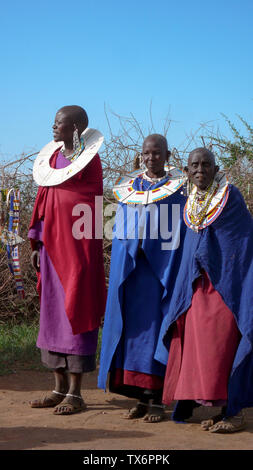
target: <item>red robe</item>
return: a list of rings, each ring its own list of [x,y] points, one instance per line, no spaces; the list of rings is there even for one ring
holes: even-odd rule
[[[104,314],[106,297],[105,279],[103,259],[103,238],[95,239],[95,196],[102,196],[103,192],[102,167],[98,153],[86,167],[70,179],[60,185],[47,187],[39,187],[29,228],[33,227],[39,220],[44,220],[43,242],[64,289],[65,295],[65,309],[72,328],[73,334],[78,334],[93,330],[100,326],[101,318]],[[84,214],[77,216],[72,215],[73,208],[78,204],[85,204],[90,207],[92,216],[92,239],[83,238],[77,240],[72,234],[73,223]],[[51,166],[55,167],[58,150],[51,157]],[[102,217],[102,206],[100,211],[96,210],[96,217]],[[40,278],[37,286],[39,291]]]
[[[196,280],[191,305],[187,312],[179,317],[175,323],[169,353],[169,357],[166,372],[163,396],[163,402],[168,405],[174,400],[199,400],[203,403],[215,406],[215,402],[227,401],[228,382],[236,352],[241,336],[232,313],[226,305],[220,295],[214,288],[207,274],[203,272],[201,277]]]

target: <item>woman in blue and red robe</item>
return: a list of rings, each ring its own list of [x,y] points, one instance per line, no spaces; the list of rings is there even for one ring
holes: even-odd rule
[[[134,204],[134,206],[124,203],[126,193],[119,204],[115,222],[115,232],[112,244],[111,263],[108,294],[102,340],[98,386],[106,390],[106,381],[109,373],[109,388],[111,392],[138,399],[137,403],[125,417],[129,419],[142,418],[148,422],[157,422],[164,418],[164,411],[161,401],[167,354],[165,347],[161,353],[162,357],[156,360],[155,355],[160,333],[160,328],[165,314],[163,303],[171,294],[179,265],[185,229],[182,218],[184,204],[186,199],[179,188],[182,184],[183,179],[173,177],[170,171],[165,172],[165,164],[169,155],[167,141],[163,136],[155,134],[147,137],[143,145],[143,161],[146,167],[146,172],[140,172],[129,189],[129,194],[135,191],[137,196],[146,198],[149,191],[154,191],[158,199],[163,187],[170,188],[173,180],[175,190],[170,193],[166,190],[166,197],[152,204]],[[166,217],[168,221],[166,229],[170,231],[169,238],[173,233],[171,247],[163,249],[163,244],[167,239],[162,239],[161,226]],[[150,206],[158,212],[152,222]],[[173,207],[178,209],[177,217],[172,221]],[[146,236],[140,238],[141,225],[146,231]],[[152,237],[150,231],[157,229],[157,237]],[[165,207],[164,218],[160,213]]]
[[[222,191],[213,154],[204,147],[191,151],[188,162],[188,176],[194,190],[189,196],[184,212],[184,216],[187,227],[181,262],[172,298],[162,328],[163,345],[167,347],[169,354],[163,393],[163,404],[170,405],[173,400],[177,401],[173,416],[174,421],[183,421],[191,417],[194,408],[201,405],[221,407],[221,412],[202,422],[202,429],[217,433],[228,433],[242,430],[245,425],[242,409],[253,406],[253,220],[239,191],[235,186],[227,183]]]

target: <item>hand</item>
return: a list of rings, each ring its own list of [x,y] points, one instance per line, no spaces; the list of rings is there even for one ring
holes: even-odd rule
[[[40,272],[40,252],[38,250],[34,250],[32,253],[31,257],[31,261],[32,265],[36,270],[38,272]]]

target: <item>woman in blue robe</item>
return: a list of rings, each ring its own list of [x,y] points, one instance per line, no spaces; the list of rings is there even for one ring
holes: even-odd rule
[[[136,178],[122,178],[115,186],[114,193],[119,202],[115,223],[112,247],[109,285],[102,339],[98,387],[105,389],[108,372],[110,376],[109,388],[111,392],[138,399],[136,406],[125,416],[129,419],[142,418],[148,422],[158,422],[164,418],[164,408],[161,401],[167,354],[166,348],[161,348],[159,361],[154,358],[160,333],[160,328],[166,312],[163,307],[163,303],[167,303],[172,291],[180,261],[185,230],[182,220],[183,208],[186,199],[180,188],[185,180],[182,171],[170,167],[167,172],[165,165],[169,157],[167,141],[162,135],[154,134],[144,139],[142,158],[147,171],[135,171]]]
[[[215,433],[229,433],[242,430],[245,426],[243,408],[253,407],[253,224],[253,220],[238,189],[227,182],[225,176],[219,173],[212,153],[203,147],[190,152],[188,163],[188,174],[192,187],[184,212],[184,218],[187,226],[181,263],[174,289],[162,327],[160,336],[167,347],[169,354],[164,386],[163,401],[167,406],[174,400],[178,400],[172,417],[176,421],[183,421],[191,416],[195,405],[222,406],[220,413],[201,423],[202,429]],[[159,360],[159,345],[156,356]]]

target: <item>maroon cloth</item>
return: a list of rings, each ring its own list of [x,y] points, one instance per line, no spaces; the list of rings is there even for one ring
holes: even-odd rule
[[[138,372],[134,371],[130,371],[121,369],[115,369],[111,374],[111,383],[113,388],[120,387],[127,385],[138,387],[145,389],[154,390],[158,390],[162,389],[164,378],[155,375]]]
[[[105,278],[104,271],[102,239],[95,239],[95,217],[102,217],[101,213],[95,215],[95,196],[102,196],[103,192],[102,167],[98,153],[86,167],[70,179],[60,185],[48,187],[39,187],[29,228],[34,227],[39,220],[44,220],[43,243],[56,271],[65,292],[65,309],[74,334],[78,334],[93,330],[100,326],[101,318],[104,314],[106,297]],[[85,204],[90,207],[92,216],[92,239],[83,238],[79,239],[74,238],[72,231],[74,222],[82,216],[72,216],[72,210],[78,204]],[[52,155],[50,163],[52,167],[56,168],[56,161],[59,151],[57,151]],[[38,289],[40,292],[40,276],[38,276]],[[34,248],[34,241],[30,241]]]
[[[94,330],[79,334],[73,334],[70,323],[66,314],[65,307],[65,293],[52,263],[43,243],[41,243],[40,252],[40,271],[41,287],[40,298],[40,327],[37,342],[37,346],[42,349],[55,352],[81,356],[91,355],[96,353],[98,336],[98,327]],[[28,235],[30,239],[43,241],[43,221],[39,221],[34,228],[30,229]]]
[[[168,405],[174,400],[201,400],[208,403],[227,399],[227,389],[228,381],[235,355],[240,339],[240,334],[233,315],[223,301],[220,295],[214,288],[207,274],[203,274],[196,282],[191,306],[187,312],[179,317],[175,324],[169,352],[169,356],[164,383],[163,402]]]

